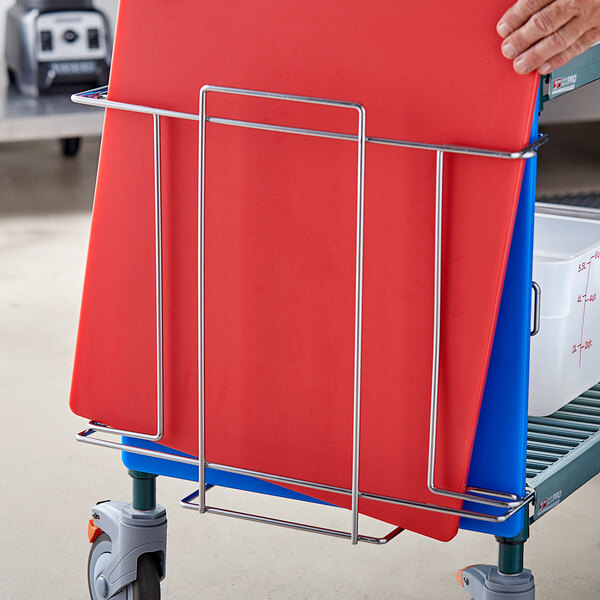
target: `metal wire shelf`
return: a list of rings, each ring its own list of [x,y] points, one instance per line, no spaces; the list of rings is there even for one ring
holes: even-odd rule
[[[530,417],[528,427],[527,454],[527,483],[536,490],[536,501],[534,505],[533,521],[537,519],[554,507],[600,471],[600,383],[570,402],[551,415],[544,417]]]

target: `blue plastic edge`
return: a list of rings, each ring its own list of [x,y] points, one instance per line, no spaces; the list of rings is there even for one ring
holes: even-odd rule
[[[495,335],[473,450],[468,480],[469,486],[514,493],[521,496],[525,494],[530,339],[532,283],[533,239],[536,186],[537,155],[526,161],[518,207]],[[460,520],[460,528],[507,537],[515,537],[523,527],[523,509],[504,523],[491,523],[465,518]],[[538,138],[539,96],[532,125],[531,142]],[[466,502],[465,509],[494,514],[493,510],[478,504]]]
[[[329,504],[311,497],[254,477],[214,470],[209,468],[206,472],[206,480],[208,485],[213,485],[275,496],[319,504],[329,505]],[[198,467],[170,460],[145,456],[129,452],[122,452],[122,460],[126,468],[133,470],[180,479],[197,482],[199,478]],[[192,458],[197,458],[166,447],[160,444],[128,437],[122,437],[123,443],[136,447]]]

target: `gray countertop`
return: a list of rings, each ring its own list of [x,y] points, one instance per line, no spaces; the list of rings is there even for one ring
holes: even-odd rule
[[[100,135],[102,130],[104,110],[86,106],[77,105],[70,101],[70,95],[50,95],[37,98],[31,98],[20,94],[14,86],[5,86],[0,89],[0,142],[68,138]]]

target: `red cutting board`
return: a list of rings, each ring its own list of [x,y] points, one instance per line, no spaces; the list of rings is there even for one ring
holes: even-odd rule
[[[350,488],[351,484],[357,143],[235,128],[208,123],[206,147],[206,460]],[[515,150],[528,143],[538,78],[517,76],[501,54],[494,25],[511,0],[454,3],[443,1],[352,0],[162,1],[121,0],[110,86],[111,99],[196,113],[200,86],[211,84],[360,102],[365,106],[367,136]],[[461,504],[429,494],[426,485],[432,347],[435,157],[431,152],[367,145],[366,164],[363,357],[360,490],[458,508]],[[71,397],[72,411],[112,426],[150,432],[155,428],[155,332],[152,145],[152,117],[108,110],[103,137]],[[446,162],[440,397],[436,484],[464,491],[494,330],[523,167],[522,162],[448,155]],[[164,118],[162,135],[164,279],[165,445],[197,456],[197,123]],[[356,132],[356,113],[347,109],[210,95],[207,114],[348,133]],[[361,512],[445,541],[456,534],[458,518],[362,500]],[[314,493],[318,497],[346,506],[347,498]]]

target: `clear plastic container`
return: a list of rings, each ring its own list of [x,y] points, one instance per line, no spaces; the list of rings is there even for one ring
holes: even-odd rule
[[[529,415],[540,416],[550,414],[600,381],[600,221],[543,214],[535,214],[535,226],[533,267],[533,279],[542,287],[540,332],[531,341]]]

